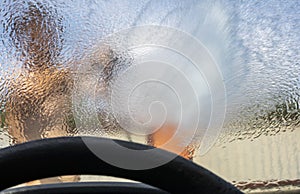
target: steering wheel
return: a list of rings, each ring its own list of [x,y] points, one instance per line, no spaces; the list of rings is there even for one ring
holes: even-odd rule
[[[0,150],[0,189],[1,193],[69,193],[176,193],[180,194],[185,193],[216,193],[242,193],[238,189],[206,169],[194,163],[179,156],[175,157],[173,153],[161,150],[157,153],[149,153],[149,157],[142,160],[149,160],[154,157],[174,157],[174,159],[166,164],[155,168],[143,170],[130,170],[120,168],[105,162],[92,153],[82,139],[82,137],[60,137],[33,141],[8,147]],[[143,182],[141,183],[65,183],[49,185],[43,185],[27,187],[8,189],[7,188],[23,183],[39,179],[64,175],[76,175],[78,174],[103,175],[124,178],[136,181]],[[135,143],[118,140],[113,140],[117,143],[128,148],[139,150],[152,149],[154,147]],[[89,139],[95,146],[103,146],[109,153],[109,146],[102,145],[109,145],[110,139],[91,137],[83,137]],[[124,158],[124,155],[118,158],[121,162]]]

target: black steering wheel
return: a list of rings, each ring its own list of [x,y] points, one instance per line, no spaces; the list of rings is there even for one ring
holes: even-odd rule
[[[105,162],[92,153],[83,141],[81,137],[62,137],[57,138],[38,140],[9,147],[0,150],[0,189],[1,193],[105,193],[176,193],[181,194],[186,193],[190,194],[195,193],[241,193],[238,189],[206,169],[190,161],[178,156],[166,164],[155,168],[144,170],[130,170],[120,168]],[[67,183],[48,185],[43,185],[27,187],[8,189],[7,188],[23,183],[39,179],[64,175],[76,175],[78,174],[103,175],[124,178],[144,183],[146,184],[135,183]],[[151,149],[154,147],[135,143],[117,140],[113,140],[117,143],[128,148],[139,150],[146,149]],[[150,160],[156,157],[167,157],[174,156],[174,154],[160,149],[158,154],[152,153],[142,160]],[[97,146],[109,145],[110,139],[91,137],[83,137],[90,138],[90,142]],[[124,159],[124,155],[119,158],[120,162]],[[104,146],[107,152],[110,146]]]

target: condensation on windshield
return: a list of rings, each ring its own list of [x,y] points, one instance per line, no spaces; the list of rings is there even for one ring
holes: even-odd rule
[[[166,141],[159,132],[149,138],[145,134],[152,130],[147,124],[145,129],[129,131],[124,129],[119,119],[120,113],[115,113],[110,103],[113,82],[119,77],[138,65],[139,59],[148,59],[152,56],[170,58],[170,63],[178,64],[175,69],[184,74],[194,90],[201,113],[195,139],[184,155],[232,182],[249,193],[262,187],[278,190],[289,185],[299,187],[300,172],[299,167],[300,131],[300,55],[299,51],[300,33],[300,4],[296,1],[253,1],[249,2],[223,1],[117,1],[70,1],[12,0],[2,2],[0,6],[0,76],[0,111],[1,115],[0,148],[15,144],[37,139],[62,136],[86,135],[116,138],[153,145],[160,145]],[[127,41],[115,39],[113,41],[107,37],[130,27],[142,25],[163,25],[183,31],[194,37],[205,46],[218,65],[226,91],[226,112],[221,133],[215,134],[218,138],[216,142],[206,154],[202,155],[197,151],[208,127],[212,108],[212,104],[209,84],[215,84],[214,80],[196,72],[193,64],[182,55],[169,54],[174,50],[160,47],[127,48],[118,43]],[[145,89],[138,88],[139,95],[132,95],[129,103],[135,104],[131,110],[134,122],[146,123],[150,120],[165,118],[163,114],[155,117],[155,111],[169,112],[170,122],[159,126],[172,136],[179,122],[181,108],[176,91],[169,91],[170,87],[163,84],[155,85],[149,83]],[[158,69],[159,75],[166,80],[186,89],[179,75],[165,68]],[[198,108],[192,100],[183,106],[191,118],[195,119],[194,110]],[[139,75],[130,74],[125,80],[129,85],[143,74]],[[189,135],[189,119],[182,121]],[[150,32],[137,35],[151,40]],[[183,135],[179,139],[182,142],[190,140]],[[183,100],[189,100],[190,96],[178,96]],[[202,55],[195,50],[194,55]]]

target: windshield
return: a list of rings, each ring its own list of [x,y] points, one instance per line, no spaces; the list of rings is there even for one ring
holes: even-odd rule
[[[0,6],[0,76],[0,98],[1,112],[0,147],[4,147],[37,139],[61,136],[76,136],[81,135],[107,137],[142,143],[169,150],[207,168],[247,192],[287,190],[299,189],[300,183],[299,153],[300,147],[299,139],[300,61],[299,45],[300,39],[300,5],[298,1],[221,1],[217,0],[173,1],[88,1],[73,0],[67,1],[54,0],[48,1],[31,0],[23,1],[13,0],[2,2]],[[85,175],[81,180],[94,179]]]

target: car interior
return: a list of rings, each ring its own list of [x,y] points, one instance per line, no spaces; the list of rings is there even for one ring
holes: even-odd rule
[[[1,119],[0,134],[0,194],[63,193],[149,193],[154,194],[243,193],[258,194],[281,193],[300,193],[300,32],[300,0],[238,0],[163,0],[2,0],[0,4],[0,115]]]

